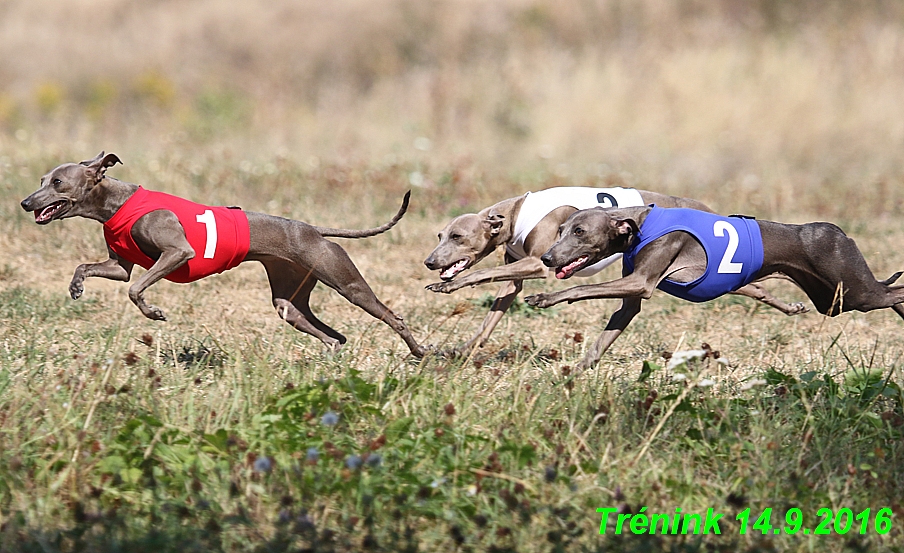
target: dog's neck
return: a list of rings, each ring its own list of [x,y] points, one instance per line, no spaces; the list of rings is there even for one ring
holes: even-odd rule
[[[109,177],[105,177],[90,190],[81,203],[78,215],[104,223],[108,221],[138,189],[138,185],[124,182]]]

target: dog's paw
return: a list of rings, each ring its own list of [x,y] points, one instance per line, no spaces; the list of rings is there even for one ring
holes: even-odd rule
[[[789,304],[790,308],[786,313],[788,316],[806,313],[810,311],[809,307],[807,307],[804,303],[800,302],[794,302],[796,303]]]
[[[469,348],[464,346],[459,346],[452,348],[446,348],[439,352],[442,357],[446,359],[453,360],[460,359],[470,354],[473,348]]]
[[[145,305],[141,310],[144,315],[148,318],[153,320],[166,321],[167,319],[165,313],[159,308],[155,306],[149,305]]]
[[[428,290],[438,293],[444,293],[448,294],[458,289],[458,287],[455,283],[451,281],[443,282],[433,283],[424,287]]]
[[[539,308],[546,308],[556,304],[552,294],[537,294],[535,295],[531,295],[524,298],[525,303],[531,306]]]
[[[418,359],[422,359],[435,354],[436,350],[435,346],[429,345],[425,346],[423,345],[419,345],[415,348],[410,350],[412,356]]]
[[[84,288],[83,281],[79,281],[73,280],[69,286],[69,292],[72,299],[75,300],[79,299],[84,293]]]

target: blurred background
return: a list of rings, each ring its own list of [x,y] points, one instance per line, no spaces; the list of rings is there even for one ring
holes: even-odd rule
[[[391,168],[392,195],[411,185],[434,190],[440,211],[483,207],[512,193],[557,184],[623,184],[700,198],[723,210],[794,219],[812,217],[858,219],[900,215],[904,201],[904,2],[889,0],[270,0],[2,0],[0,10],[0,162],[6,172],[32,179],[59,162],[89,158],[102,149],[117,152],[145,183],[162,168],[177,166],[189,177],[220,165],[263,181],[290,165],[303,173],[338,172],[337,184],[354,168]]]

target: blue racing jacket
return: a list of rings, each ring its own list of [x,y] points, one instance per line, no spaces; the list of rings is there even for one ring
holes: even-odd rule
[[[696,210],[683,208],[661,208],[655,206],[643,222],[631,247],[624,253],[623,262],[627,273],[633,273],[636,255],[649,243],[671,232],[682,231],[691,234],[704,248],[707,258],[707,265],[703,276],[691,282],[683,283],[663,279],[657,287],[671,295],[693,302],[705,302],[736,290],[754,280],[763,263],[763,249],[760,229],[755,219],[738,216],[727,217]]]

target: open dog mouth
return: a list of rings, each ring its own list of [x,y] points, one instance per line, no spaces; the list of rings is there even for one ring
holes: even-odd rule
[[[439,276],[443,280],[447,281],[452,279],[458,274],[464,270],[468,267],[469,262],[470,261],[466,258],[459,260],[443,269]]]
[[[39,210],[35,210],[35,222],[39,224],[46,224],[53,220],[53,219],[67,204],[67,200],[59,200],[61,201],[54,202],[47,206]]]
[[[587,255],[583,255],[563,266],[556,268],[556,279],[566,279],[571,277],[576,272],[585,266],[589,258]]]

